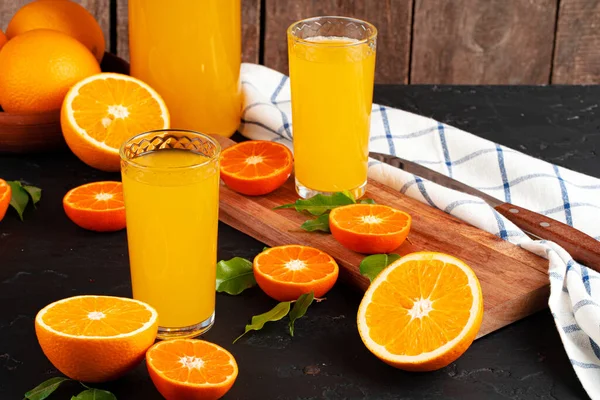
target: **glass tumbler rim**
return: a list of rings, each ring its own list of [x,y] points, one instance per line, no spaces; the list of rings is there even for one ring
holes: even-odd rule
[[[126,140],[121,146],[119,150],[119,154],[121,161],[134,166],[139,169],[152,170],[163,170],[167,171],[184,170],[200,168],[214,162],[219,160],[221,152],[221,146],[217,139],[214,138],[207,134],[192,130],[184,129],[173,129],[167,128],[147,131],[135,135]],[[156,135],[167,132],[191,134],[203,138],[215,146],[215,153],[210,156],[204,155],[207,159],[199,163],[184,166],[154,167],[141,164],[135,161],[135,158],[130,158],[125,154],[127,146],[138,139],[152,134]],[[187,149],[180,149],[187,151],[194,151]]]
[[[371,31],[369,35],[363,39],[358,39],[355,41],[348,43],[341,43],[333,45],[327,44],[328,47],[352,47],[368,43],[376,39],[378,34],[377,28],[371,23],[360,19],[350,17],[331,15],[333,16],[317,16],[303,19],[295,22],[290,25],[287,30],[287,35],[295,41],[304,45],[315,46],[323,46],[323,42],[312,41],[299,37],[293,33],[294,28],[304,23],[304,24],[314,22],[323,19],[344,20],[350,22],[366,25]]]

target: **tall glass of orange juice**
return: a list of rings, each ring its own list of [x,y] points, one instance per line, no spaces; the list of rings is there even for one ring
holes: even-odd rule
[[[161,0],[129,0],[129,36],[131,75],[146,82],[161,94],[169,109],[171,116],[171,126],[180,129],[190,129],[212,134],[231,136],[239,126],[241,111],[241,91],[240,76],[241,54],[241,0],[178,0],[172,3]]]
[[[163,130],[144,133],[129,139],[120,150],[133,297],[149,304],[158,311],[159,338],[192,337],[201,334],[212,326],[214,319],[215,301],[219,179],[219,162],[220,146],[213,138],[193,131],[171,130]]]
[[[292,103],[292,116],[296,187],[298,194],[305,198],[321,193],[349,191],[358,198],[364,194],[367,178],[369,133],[374,77],[377,29],[365,21],[341,17],[316,17],[294,23],[287,30]]]

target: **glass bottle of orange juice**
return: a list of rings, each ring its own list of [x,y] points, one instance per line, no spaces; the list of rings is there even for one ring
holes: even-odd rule
[[[179,0],[175,2],[166,2],[162,0],[129,0],[129,32],[131,75],[144,81],[160,93],[169,108],[172,128],[197,130],[204,133],[231,136],[236,130],[240,122],[241,104],[240,68],[241,62],[241,0]]]

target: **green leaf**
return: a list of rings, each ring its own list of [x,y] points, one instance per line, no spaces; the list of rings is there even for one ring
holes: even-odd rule
[[[310,293],[304,294],[298,298],[289,314],[290,321],[288,325],[290,334],[293,338],[294,334],[294,322],[305,315],[308,308],[312,303],[314,299],[314,292],[311,291]]]
[[[368,256],[364,258],[361,262],[359,266],[360,273],[368,277],[372,282],[382,270],[393,262],[399,259],[401,256],[397,254],[391,253],[393,254],[377,254]]]
[[[329,233],[330,232],[329,223],[329,214],[324,214],[313,220],[308,220],[301,225],[301,228],[305,230],[310,232],[315,231],[321,231]]]
[[[61,377],[54,377],[47,380],[39,385],[33,389],[29,391],[24,394],[25,399],[32,400],[41,400],[45,399],[49,396],[63,383],[72,379]]]
[[[355,204],[355,201],[352,195],[348,192],[338,192],[331,195],[324,195],[318,194],[308,199],[298,199],[295,203],[283,205],[275,208],[276,209],[294,208],[299,212],[306,211],[311,214],[317,216],[322,215],[330,211],[334,208],[345,205]]]
[[[240,257],[235,257],[227,261],[223,260],[219,261],[217,265],[216,280],[216,288],[217,292],[224,292],[233,295],[237,295],[246,289],[256,285],[256,281],[253,272],[252,262]]]
[[[10,204],[17,212],[22,222],[23,220],[23,214],[29,202],[29,195],[27,191],[23,188],[22,184],[18,181],[10,181],[6,182],[11,186],[12,196],[10,202]]]
[[[258,330],[262,329],[267,322],[272,322],[280,320],[288,314],[290,310],[290,306],[291,302],[281,302],[272,309],[265,313],[258,315],[252,317],[251,323],[245,326],[245,330],[243,334],[236,338],[232,343],[235,343],[248,332],[252,330]]]
[[[342,191],[341,193],[344,195],[349,198],[355,203],[356,203],[356,200],[354,196],[350,191],[346,190]]]
[[[265,246],[262,251],[264,252],[265,251],[270,249],[270,247],[266,246]]]
[[[358,202],[361,204],[376,204],[376,203],[373,199],[367,198],[363,199],[362,199]]]
[[[26,185],[22,187],[29,195],[30,196],[34,206],[41,200],[42,192],[43,191],[39,188],[34,186]]]
[[[70,400],[117,400],[117,397],[113,394],[111,392],[97,389],[88,389],[81,392],[76,396],[72,396]]]

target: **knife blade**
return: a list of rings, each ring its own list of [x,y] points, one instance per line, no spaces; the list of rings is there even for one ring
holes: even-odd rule
[[[472,195],[480,198],[513,223],[527,233],[532,236],[554,242],[570,253],[573,259],[595,270],[600,273],[600,241],[570,226],[543,215],[509,203],[504,202],[466,184],[416,163],[394,156],[379,153],[371,152],[370,157],[448,188]]]

